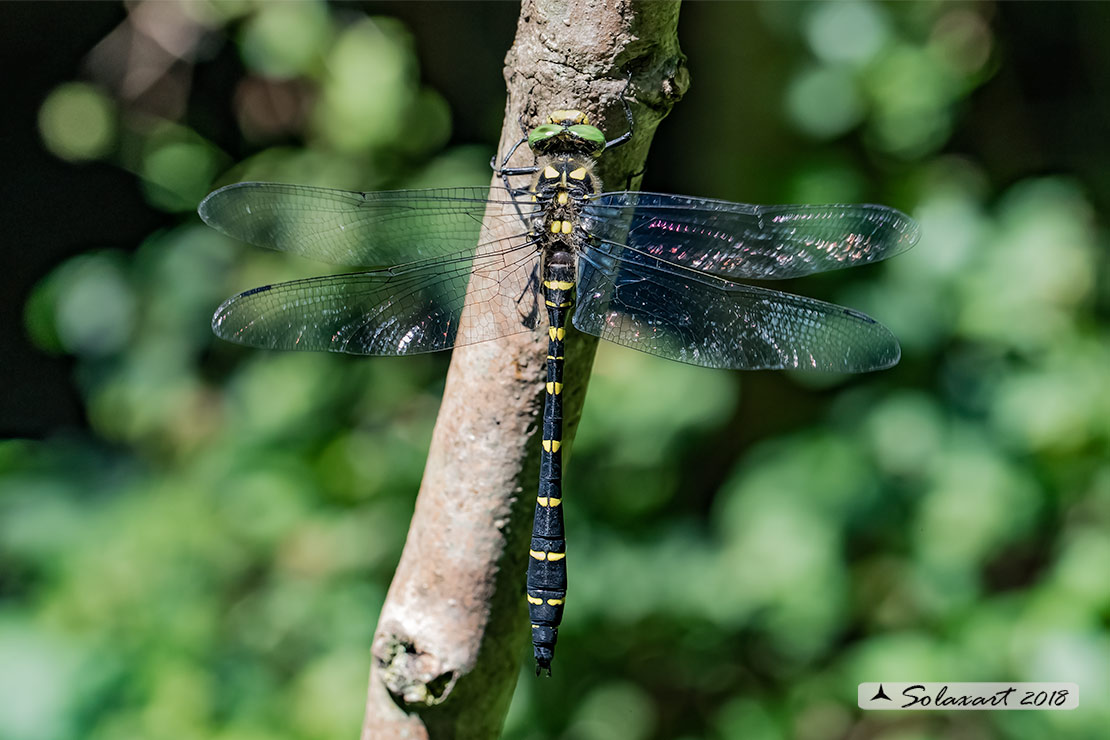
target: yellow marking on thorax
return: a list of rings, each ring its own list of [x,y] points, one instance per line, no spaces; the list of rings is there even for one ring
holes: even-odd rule
[[[548,116],[547,123],[559,123],[570,122],[576,124],[583,124],[588,125],[589,122],[587,116],[581,111],[573,109],[556,110]]]
[[[569,195],[565,190],[561,190],[558,194],[556,198],[558,204],[562,205],[566,205],[569,200]]]
[[[576,180],[584,180],[587,174],[585,168],[579,167],[569,173],[569,177]]]
[[[547,165],[543,171],[543,177],[546,179],[555,179],[560,177],[560,174],[553,166]]]

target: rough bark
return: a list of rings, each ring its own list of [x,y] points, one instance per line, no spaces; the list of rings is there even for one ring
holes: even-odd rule
[[[537,331],[455,349],[409,535],[377,627],[362,740],[385,738],[497,738],[524,658],[530,659],[528,621],[523,588],[538,468],[547,332],[546,322]],[[676,37],[678,2],[615,3],[598,0],[524,0],[513,46],[506,58],[508,100],[499,151],[506,152],[522,137],[521,124],[536,126],[554,109],[579,108],[611,139],[627,130],[620,99],[629,78],[635,129],[633,140],[603,156],[598,171],[608,189],[624,189],[641,170],[655,127],[687,87],[687,74]],[[570,332],[567,344],[564,461],[579,419],[597,339]],[[531,154],[522,146],[511,165],[531,164]]]

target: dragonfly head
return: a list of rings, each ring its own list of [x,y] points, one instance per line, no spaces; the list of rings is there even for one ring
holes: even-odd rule
[[[598,157],[605,148],[606,142],[604,134],[596,127],[589,125],[588,118],[583,112],[575,110],[558,110],[549,115],[545,123],[533,129],[528,136],[528,146],[538,155],[557,154],[587,154]]]

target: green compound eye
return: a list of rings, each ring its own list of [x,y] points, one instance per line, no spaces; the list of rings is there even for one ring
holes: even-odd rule
[[[531,149],[535,150],[537,145],[557,135],[564,130],[562,126],[554,124],[544,124],[537,127],[530,132],[528,136],[528,144]]]
[[[590,144],[594,153],[597,154],[604,150],[606,142],[604,135],[598,128],[588,125],[581,124],[569,126],[569,132],[576,137]]]
[[[530,131],[527,140],[530,148],[538,153],[547,153],[557,150],[578,151],[596,156],[605,150],[606,142],[603,133],[596,127],[586,124],[568,125],[564,122],[543,124]]]

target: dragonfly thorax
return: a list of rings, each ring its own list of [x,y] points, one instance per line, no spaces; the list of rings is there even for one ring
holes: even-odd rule
[[[532,189],[533,196],[538,207],[532,228],[549,244],[554,239],[563,249],[571,245],[566,237],[572,233],[589,198],[600,192],[600,182],[593,173],[593,161],[589,158],[566,156],[545,157],[540,163]]]

